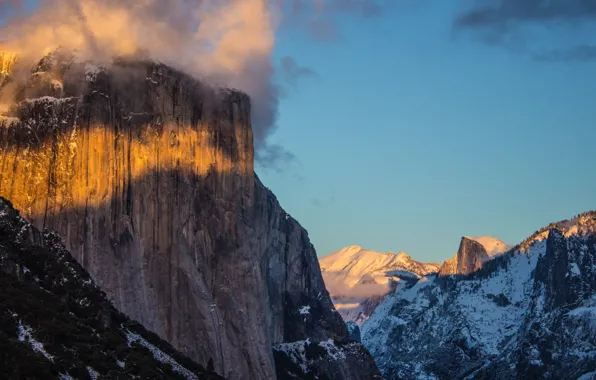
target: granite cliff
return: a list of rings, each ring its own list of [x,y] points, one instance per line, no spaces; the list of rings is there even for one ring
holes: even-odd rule
[[[451,259],[445,261],[439,270],[439,276],[462,275],[467,275],[481,269],[484,263],[489,260],[506,252],[510,247],[498,239],[486,236],[475,238],[463,236],[457,254]]]
[[[239,91],[211,88],[169,67],[153,62],[119,59],[103,67],[58,52],[45,57],[26,80],[16,86],[15,103],[0,121],[0,194],[11,200],[35,226],[58,232],[69,250],[118,308],[203,366],[212,361],[216,372],[230,379],[271,379],[284,376],[284,357],[274,353],[273,347],[306,340],[351,345],[344,355],[329,359],[342,374],[338,379],[368,379],[379,373],[367,351],[350,340],[345,325],[334,308],[323,283],[315,251],[305,230],[281,208],[274,195],[262,185],[253,170],[254,157],[249,98]],[[311,360],[302,367],[324,375],[326,369]]]

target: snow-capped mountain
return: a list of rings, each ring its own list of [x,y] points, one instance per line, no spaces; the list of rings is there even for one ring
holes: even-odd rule
[[[470,237],[464,236],[461,241],[457,254],[451,259],[446,260],[439,270],[439,276],[454,275],[466,275],[480,269],[484,263],[504,253],[510,249],[508,245],[496,238],[488,236],[474,237]]]
[[[452,276],[430,275],[422,278],[413,285],[402,282],[361,328],[362,341],[372,354],[386,379],[512,379],[533,378],[568,379],[591,378],[596,367],[596,212],[589,212],[569,220],[552,224],[536,232],[532,236],[502,255],[484,263],[481,268],[466,275]],[[459,251],[472,249],[473,256],[488,250],[475,244],[473,240],[464,237]]]
[[[394,253],[381,253],[365,249],[359,246],[349,246],[320,259],[319,262],[326,286],[332,297],[335,307],[346,321],[352,321],[360,324],[365,321],[375,308],[397,283],[404,281],[415,281],[422,276],[439,271],[439,264],[417,262],[404,252]]]
[[[465,236],[465,238],[475,241],[482,245],[486,251],[489,258],[493,258],[506,252],[512,248],[502,241],[494,237],[488,236],[473,237]]]

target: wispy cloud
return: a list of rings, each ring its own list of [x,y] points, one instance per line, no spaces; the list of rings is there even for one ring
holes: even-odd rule
[[[454,27],[460,31],[469,31],[477,33],[483,42],[494,45],[522,47],[528,50],[532,50],[532,38],[528,36],[526,26],[543,26],[545,31],[563,28],[570,30],[581,25],[596,25],[596,1],[592,0],[482,0],[475,2],[474,6],[461,13],[454,21]],[[589,44],[574,46],[565,46],[541,50],[531,53],[532,59],[545,62],[568,61],[590,61],[596,58],[595,45]]]
[[[543,50],[532,55],[533,59],[538,61],[551,62],[578,61],[583,62],[593,61],[596,60],[596,45],[582,45],[566,49],[559,49]]]
[[[305,25],[309,33],[315,38],[322,41],[334,41],[340,38],[340,33],[337,27],[336,21],[336,17],[342,15],[356,15],[365,18],[369,18],[378,16],[402,3],[404,0],[278,0],[282,3],[289,21],[288,25],[292,25],[297,26],[302,29]]]
[[[585,20],[596,20],[596,1],[590,0],[508,0],[492,1],[484,0],[476,3],[475,7],[463,13],[456,19],[455,23],[458,27],[465,28],[493,28],[499,30],[504,30],[513,23],[526,22],[536,22],[540,23]]]
[[[295,87],[300,79],[309,78],[317,78],[320,76],[312,69],[307,67],[301,66],[297,63],[295,59],[289,56],[282,57],[280,62],[281,66],[281,72],[284,82],[291,86]]]
[[[267,170],[274,170],[281,173],[288,165],[296,160],[296,158],[294,154],[287,150],[283,146],[276,144],[268,144],[256,152],[255,157],[256,165],[262,169]]]

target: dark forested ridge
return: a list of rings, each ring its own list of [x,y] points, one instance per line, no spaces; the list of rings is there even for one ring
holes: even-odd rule
[[[59,378],[94,379],[98,378],[121,379],[131,378],[150,379],[224,379],[206,370],[175,350],[167,343],[115,309],[85,271],[62,245],[58,236],[52,233],[40,231],[24,220],[6,199],[0,197],[0,302],[0,377],[4,379],[44,379]]]

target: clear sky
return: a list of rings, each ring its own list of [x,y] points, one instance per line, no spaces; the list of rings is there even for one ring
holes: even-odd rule
[[[303,76],[284,98],[279,111],[279,129],[272,138],[297,157],[280,171],[256,169],[264,183],[274,191],[284,208],[305,227],[320,257],[350,244],[380,251],[404,251],[421,261],[441,261],[456,253],[461,235],[493,235],[512,245],[549,223],[596,207],[596,50],[588,44],[594,43],[593,12],[586,17],[561,10],[565,17],[555,14],[517,14],[513,0],[502,1],[503,8],[493,16],[502,18],[515,30],[499,35],[497,21],[484,20],[490,28],[495,23],[491,36],[481,31],[470,17],[472,28],[454,29],[454,20],[463,13],[462,1],[420,0],[415,6],[395,7],[370,18],[347,13],[336,16],[339,38],[319,41],[299,30],[286,30],[277,37],[276,58],[290,56],[300,65],[317,73]],[[571,0],[566,5],[581,3]]]

